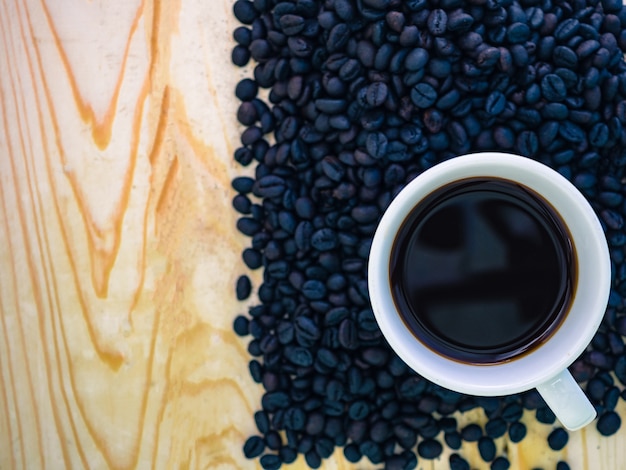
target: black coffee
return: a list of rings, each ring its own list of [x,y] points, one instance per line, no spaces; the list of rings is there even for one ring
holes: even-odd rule
[[[557,328],[566,315],[574,293],[576,272],[575,252],[566,227],[559,215],[547,202],[529,188],[505,179],[468,178],[442,187],[427,196],[405,219],[394,241],[390,266],[390,280],[395,303],[406,324],[417,338],[434,351],[459,361],[478,364],[491,364],[506,361],[528,351],[549,337]]]

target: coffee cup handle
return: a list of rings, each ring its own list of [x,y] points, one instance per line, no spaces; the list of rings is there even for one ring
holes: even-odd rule
[[[597,413],[594,407],[567,369],[566,369],[551,379],[537,386],[537,390],[550,408],[564,427],[572,431],[580,429],[593,421],[597,415]]]

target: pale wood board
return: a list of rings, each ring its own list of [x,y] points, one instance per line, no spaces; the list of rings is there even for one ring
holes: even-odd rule
[[[240,253],[250,240],[235,231],[236,214],[231,207],[231,178],[252,171],[240,167],[231,159],[242,129],[235,120],[234,84],[247,72],[230,65],[231,35],[237,24],[232,15],[232,0],[116,1],[90,0],[0,0],[0,469],[259,468],[258,462],[244,459],[241,449],[245,438],[254,432],[253,412],[259,408],[262,389],[248,375],[247,341],[232,333],[232,320],[252,302],[236,302],[233,284],[245,270]],[[499,439],[499,449],[507,448],[515,469],[550,467],[566,456],[573,469],[613,470],[625,467],[624,431],[610,438],[600,438],[593,426],[572,434],[566,450],[553,453],[544,442],[552,426],[538,425],[528,415],[529,436],[518,446]],[[365,462],[351,466],[338,449],[324,469],[373,468]],[[477,468],[484,468],[474,445],[466,445],[461,452]],[[419,468],[448,468],[446,458],[431,462],[420,459]],[[307,468],[301,457],[291,468]],[[259,286],[261,272],[252,275],[254,285]],[[477,413],[460,419],[484,419]]]

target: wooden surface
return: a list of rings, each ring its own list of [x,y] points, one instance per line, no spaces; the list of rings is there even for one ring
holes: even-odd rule
[[[232,0],[115,1],[93,0],[0,0],[0,469],[131,468],[258,468],[258,462],[245,460],[240,449],[246,437],[254,432],[253,412],[258,409],[262,390],[248,377],[246,341],[231,333],[233,317],[247,307],[234,299],[234,280],[245,270],[239,254],[249,241],[234,230],[236,215],[231,208],[230,178],[245,173],[231,159],[241,131],[235,120],[234,84],[246,73],[230,65],[231,33],[236,24],[231,15]],[[530,424],[529,437],[517,446],[499,439],[499,450],[506,448],[514,468],[553,467],[558,460],[566,457],[574,469],[624,469],[626,431],[609,439],[599,437],[593,427],[572,434],[565,452],[550,451],[544,441],[552,426]],[[338,449],[324,469],[371,468],[366,462],[349,466]],[[461,450],[477,469],[483,467],[474,444]],[[431,462],[420,460],[420,468],[447,468],[447,459]],[[302,458],[292,468],[306,468]],[[260,271],[252,279],[258,286]]]

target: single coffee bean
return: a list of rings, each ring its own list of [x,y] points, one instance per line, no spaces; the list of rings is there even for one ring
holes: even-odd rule
[[[437,93],[435,89],[431,86],[425,83],[421,83],[412,88],[411,93],[411,99],[414,104],[420,108],[425,109],[434,104],[437,98]]]
[[[549,434],[548,438],[548,443],[551,449],[556,450],[561,450],[567,443],[569,436],[566,431],[562,428],[556,428]]]
[[[492,461],[495,457],[496,451],[496,447],[494,441],[490,437],[484,436],[479,439],[478,443],[478,447],[479,453],[482,459],[486,462]]]
[[[521,442],[527,434],[527,429],[525,424],[521,422],[515,422],[510,425],[508,430],[509,438],[513,443]]]
[[[501,456],[495,458],[491,464],[491,470],[507,470],[510,468],[510,464],[509,460],[505,457]]]

